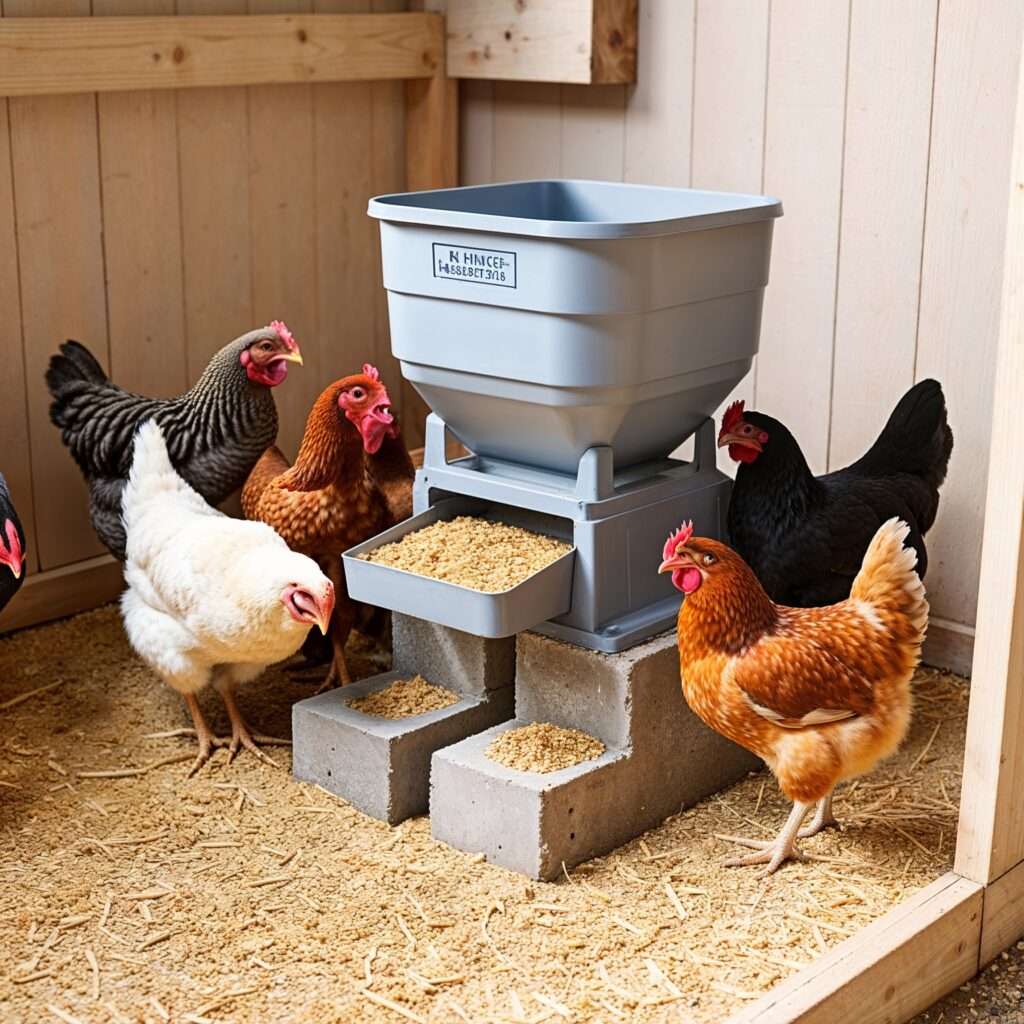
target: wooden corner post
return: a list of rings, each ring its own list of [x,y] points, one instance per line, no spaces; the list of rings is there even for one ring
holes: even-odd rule
[[[1014,145],[1008,184],[1009,198],[998,347],[976,635],[955,871],[981,884],[990,883],[1024,861],[1024,579],[1024,464],[1016,439],[1024,396],[1024,61],[1019,72]],[[1024,906],[1018,923],[1024,931]]]

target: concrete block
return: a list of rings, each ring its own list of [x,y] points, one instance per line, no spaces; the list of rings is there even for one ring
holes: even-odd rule
[[[393,617],[393,666],[409,675],[418,672],[428,680],[465,695],[483,696],[485,691],[509,686],[514,682],[516,669],[516,638],[488,639],[396,612]]]
[[[410,672],[395,670],[299,702],[293,706],[293,774],[299,779],[314,783],[348,801],[368,815],[393,824],[427,810],[431,755],[437,750],[507,719],[512,715],[513,687],[485,692],[482,696],[464,696],[452,706],[397,721],[364,714],[350,707],[348,702],[385,687],[398,678],[407,678]],[[447,685],[440,672],[434,678]]]
[[[562,869],[603,854],[661,822],[664,818],[725,787],[758,766],[759,760],[707,728],[689,709],[682,695],[674,634],[665,634],[619,654],[602,654],[528,632],[518,637],[515,719],[438,751],[433,755],[430,801],[431,825],[434,837],[469,852],[483,852],[490,861],[539,879],[554,879]],[[544,774],[516,772],[491,761],[483,752],[499,732],[533,721],[547,721],[584,730],[602,739],[608,749],[600,758],[559,772]]]

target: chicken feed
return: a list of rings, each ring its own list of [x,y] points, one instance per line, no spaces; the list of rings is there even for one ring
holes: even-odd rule
[[[499,593],[515,587],[571,550],[571,546],[562,541],[518,527],[471,516],[460,516],[450,520],[440,521],[406,535],[398,541],[381,546],[363,557],[369,561],[487,593]]]
[[[411,679],[397,680],[382,689],[350,701],[348,706],[361,713],[391,720],[403,719],[448,707],[458,702],[459,695],[441,686],[430,683],[417,673]]]
[[[548,773],[571,767],[599,757],[605,750],[604,744],[599,740],[579,730],[561,727],[548,723],[533,723],[503,732],[487,747],[485,753],[488,758],[511,769],[526,772]]]
[[[288,751],[274,751],[278,769],[243,752],[229,765],[223,749],[193,778],[186,778],[195,740],[173,732],[191,723],[180,699],[131,653],[114,606],[0,638],[0,712],[5,717],[0,783],[6,846],[0,874],[0,1020],[94,1024],[206,1020],[235,1024],[371,1024],[523,1021],[717,1024],[951,868],[955,843],[968,688],[964,681],[929,669],[917,672],[912,730],[901,750],[871,775],[840,787],[835,802],[844,833],[824,833],[801,844],[808,860],[786,865],[771,879],[721,864],[736,848],[716,835],[740,832],[771,837],[790,810],[768,772],[753,774],[611,853],[574,868],[556,883],[533,882],[435,841],[426,816],[390,828],[291,775]],[[246,711],[254,728],[287,736],[291,706],[312,688],[273,668],[243,689]],[[229,724],[215,693],[199,697],[218,734]],[[381,671],[351,643],[347,654],[356,677]]]

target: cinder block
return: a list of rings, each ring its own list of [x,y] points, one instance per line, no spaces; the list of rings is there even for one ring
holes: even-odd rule
[[[481,696],[488,690],[510,686],[514,682],[516,669],[516,638],[488,639],[396,612],[393,616],[393,663],[395,668],[408,674],[418,672],[429,681],[445,686],[461,694]]]
[[[488,860],[538,879],[552,879],[560,873],[563,861],[569,867],[613,849],[680,810],[734,782],[759,764],[755,757],[707,728],[690,710],[682,696],[675,637],[668,633],[619,654],[602,654],[528,632],[518,637],[516,719],[438,751],[433,755],[430,801],[431,825],[434,837],[469,852],[484,852]],[[483,752],[499,732],[533,721],[547,721],[584,730],[602,739],[608,750],[598,759],[558,772],[543,774],[512,771],[488,759]]]
[[[512,715],[513,688],[488,691],[481,696],[465,696],[452,706],[397,721],[364,714],[350,707],[349,702],[410,675],[408,671],[392,671],[298,702],[293,708],[293,774],[299,779],[314,783],[343,798],[368,815],[393,824],[427,810],[431,754],[438,749],[508,719]],[[447,679],[439,673],[434,677],[447,686]]]

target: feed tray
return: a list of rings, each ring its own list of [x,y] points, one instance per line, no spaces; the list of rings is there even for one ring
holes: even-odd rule
[[[497,638],[511,636],[533,626],[538,622],[565,614],[571,608],[575,547],[516,586],[501,592],[489,593],[366,560],[366,554],[436,522],[463,515],[480,516],[554,536],[571,543],[571,523],[561,524],[557,518],[491,504],[459,495],[441,502],[344,553],[343,559],[347,591],[353,599],[434,622],[483,637]]]

